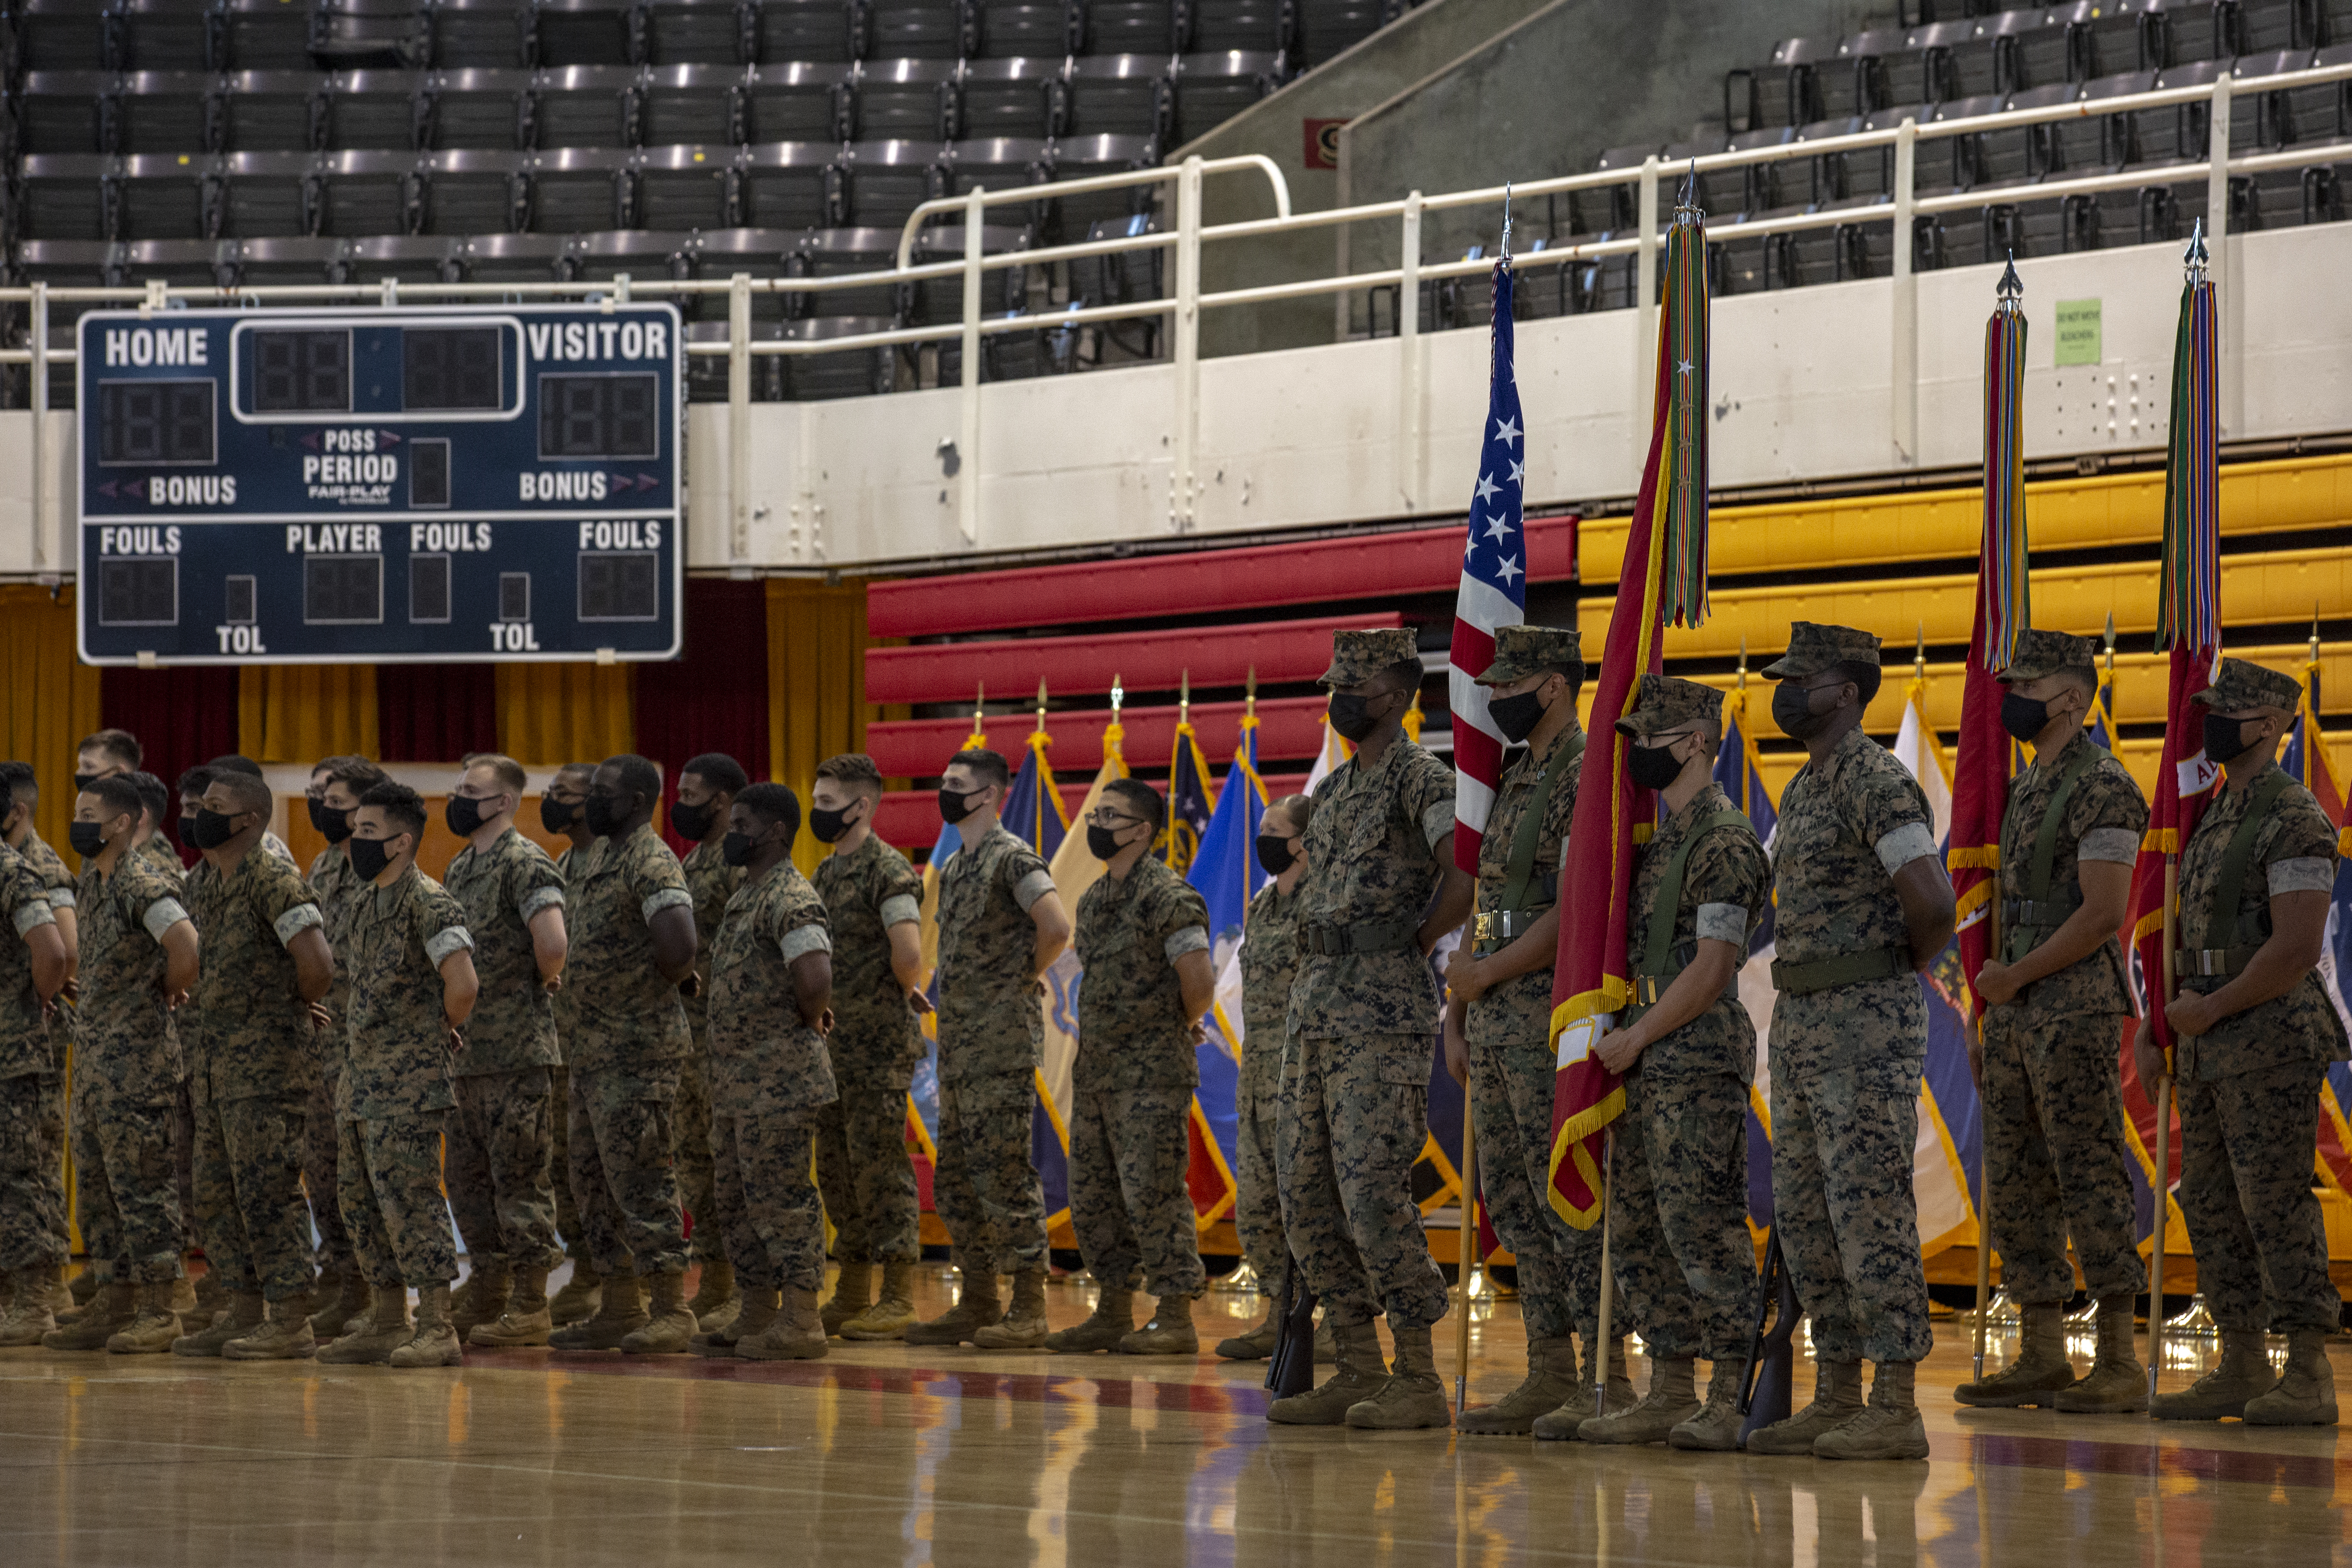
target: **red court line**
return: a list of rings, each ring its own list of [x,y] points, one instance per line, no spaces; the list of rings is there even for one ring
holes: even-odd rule
[[[2269,1487],[2288,1486],[2334,1492],[2341,1482],[2352,1482],[2352,1456],[2336,1457],[2332,1428],[2327,1431],[2326,1454],[2287,1454],[2198,1447],[2174,1441],[2114,1442],[2053,1436],[1938,1432],[1930,1436],[1931,1456],[1937,1461],[2006,1468],[2023,1468],[2154,1478],[2166,1475]]]

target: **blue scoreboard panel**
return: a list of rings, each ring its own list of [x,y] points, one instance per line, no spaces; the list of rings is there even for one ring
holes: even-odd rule
[[[91,665],[669,658],[681,647],[683,345],[676,307],[656,303],[404,309],[115,310],[83,315],[78,335],[79,653]]]

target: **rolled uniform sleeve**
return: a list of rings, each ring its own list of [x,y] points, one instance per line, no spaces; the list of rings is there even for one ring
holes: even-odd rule
[[[1211,943],[1205,927],[1201,925],[1188,925],[1168,936],[1163,942],[1163,953],[1171,963],[1185,953],[1208,951]]]
[[[833,947],[825,926],[812,923],[796,927],[784,932],[778,943],[782,956],[789,963],[811,953],[831,952]]]
[[[905,894],[895,894],[883,899],[878,907],[878,915],[881,924],[886,928],[903,923],[920,923],[920,904],[917,898]]]
[[[1749,916],[1747,906],[1723,902],[1706,902],[1699,905],[1696,913],[1696,934],[1698,939],[1724,942],[1743,947],[1747,941]]]
[[[1026,913],[1043,895],[1056,889],[1051,873],[1041,865],[1024,875],[1013,886],[1012,894],[1018,906]]]
[[[70,885],[61,885],[47,889],[46,896],[52,910],[69,910],[77,907],[77,893]]]
[[[2323,857],[2301,856],[2273,860],[2266,868],[2268,891],[2273,896],[2301,891],[2332,892],[2335,878],[2334,861]]]
[[[2077,863],[2098,862],[2132,865],[2137,863],[2142,836],[2138,831],[2121,827],[2098,827],[2083,834],[2077,843]]]
[[[142,918],[142,923],[150,934],[159,942],[172,927],[190,918],[182,904],[175,898],[163,897],[150,903]]]
[[[38,926],[57,924],[49,900],[36,891],[17,904],[11,914],[17,934],[22,938]]]
[[[469,931],[462,926],[449,926],[442,929],[426,938],[424,945],[425,953],[432,965],[437,970],[454,953],[473,949],[475,944]]]
[[[690,893],[684,887],[675,888],[660,888],[644,896],[640,904],[641,916],[649,924],[655,915],[666,909],[682,906],[691,908],[693,900]]]
[[[516,907],[520,917],[526,924],[541,911],[550,908],[562,909],[565,902],[563,891],[560,886],[541,886],[524,892],[516,900]]]
[[[1931,828],[1924,822],[1914,822],[1900,825],[1874,837],[1872,846],[1890,877],[1913,861],[1936,855],[1937,849]]]
[[[281,947],[289,945],[303,931],[324,925],[323,916],[313,890],[289,859],[266,855],[255,865],[250,892],[258,912],[269,924]]]

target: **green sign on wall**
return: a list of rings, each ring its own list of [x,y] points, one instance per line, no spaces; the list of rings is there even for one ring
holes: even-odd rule
[[[2102,301],[2097,299],[2057,301],[2055,310],[2055,364],[2059,366],[2095,365],[2102,362]]]

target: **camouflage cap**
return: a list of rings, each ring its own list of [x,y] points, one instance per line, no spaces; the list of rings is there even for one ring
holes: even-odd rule
[[[2018,635],[2011,664],[1997,679],[2003,683],[2034,680],[2068,668],[2095,674],[2097,647],[2091,638],[2050,630],[2028,629]]]
[[[1717,689],[1696,681],[1646,672],[1640,679],[1634,708],[1616,723],[1617,730],[1628,735],[1654,734],[1696,723],[1719,721],[1724,694]]]
[[[1412,630],[1406,627],[1334,632],[1332,663],[1319,679],[1320,685],[1341,689],[1364,682],[1394,664],[1420,661]]]
[[[2223,658],[2217,678],[2208,689],[2195,695],[2193,701],[2223,712],[2238,712],[2258,708],[2275,708],[2293,711],[2300,705],[2301,687],[2292,676],[2236,658]]]
[[[1517,681],[1533,674],[1557,671],[1580,679],[1583,667],[1579,629],[1518,624],[1499,628],[1496,634],[1496,653],[1487,669],[1475,679],[1479,685],[1495,686]]]
[[[1861,629],[1832,625],[1798,621],[1792,623],[1788,648],[1784,655],[1761,671],[1766,678],[1780,679],[1808,677],[1846,661],[1874,666],[1880,665],[1879,637]]]

